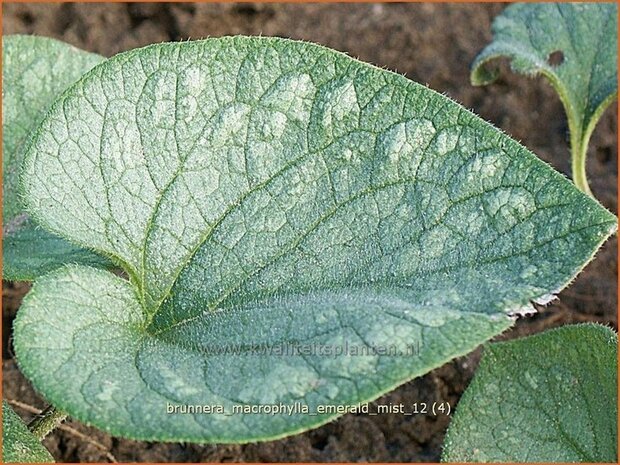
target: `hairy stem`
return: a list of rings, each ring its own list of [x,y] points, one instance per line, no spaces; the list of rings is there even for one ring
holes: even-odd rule
[[[586,163],[588,143],[577,135],[573,136],[571,133],[571,164],[573,181],[578,189],[592,197],[593,196],[588,183],[586,173]]]
[[[67,416],[65,413],[50,405],[31,421],[28,425],[29,430],[40,440],[43,440],[46,436],[63,422]]]

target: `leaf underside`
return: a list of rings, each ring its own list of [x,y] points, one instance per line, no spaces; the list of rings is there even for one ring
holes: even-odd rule
[[[23,180],[29,211],[51,231],[116,259],[130,279],[82,266],[68,266],[38,280],[25,300],[15,323],[15,349],[22,370],[49,401],[76,418],[118,435],[140,439],[209,442],[246,442],[280,437],[321,425],[336,414],[166,414],[167,404],[217,404],[230,412],[234,405],[306,404],[313,413],[320,404],[351,405],[372,399],[470,350],[512,325],[511,315],[568,283],[615,228],[615,218],[520,145],[451,100],[401,76],[367,65],[324,47],[282,39],[239,37],[156,45],[120,54],[94,69],[55,104],[28,149]],[[346,345],[366,348],[366,355],[325,356],[313,349],[285,357],[264,351],[299,344],[334,348]],[[367,352],[370,346],[405,351],[408,344],[420,344],[419,356],[392,356]]]
[[[2,405],[3,429],[2,453],[3,463],[45,463],[54,462],[54,459],[44,446],[39,441],[28,429],[21,419],[3,399]]]
[[[590,324],[567,326],[520,340],[491,344],[486,348],[475,378],[459,402],[446,437],[443,462],[617,462],[617,335],[607,327]]]
[[[617,7],[615,3],[525,3],[509,5],[493,22],[493,41],[477,56],[472,65],[471,81],[475,85],[483,85],[494,82],[499,70],[487,68],[488,62],[500,57],[508,57],[511,61],[511,70],[528,76],[541,74],[547,78],[559,94],[566,111],[571,131],[578,139],[574,142],[586,146],[592,131],[603,112],[617,94]]]
[[[64,90],[94,66],[105,59],[100,56],[85,52],[62,42],[43,37],[12,35],[3,37],[3,249],[3,278],[14,280],[31,280],[65,263],[80,263],[98,266],[103,266],[108,262],[100,256],[80,248],[38,227],[25,213],[19,194],[19,180],[24,154],[24,147],[32,130],[36,128],[51,105]]]

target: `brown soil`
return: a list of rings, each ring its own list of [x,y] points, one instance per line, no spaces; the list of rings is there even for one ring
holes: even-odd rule
[[[567,127],[560,102],[549,86],[541,80],[530,80],[505,72],[496,84],[481,89],[469,86],[469,65],[478,51],[489,41],[491,20],[504,8],[499,4],[305,4],[66,4],[4,4],[4,33],[32,33],[60,38],[82,48],[109,56],[117,52],[154,42],[235,34],[277,35],[319,42],[362,59],[399,72],[449,95],[519,140],[559,170],[568,174],[570,169],[567,145]],[[376,416],[349,415],[313,431],[275,442],[243,445],[198,445],[141,443],[114,438],[73,421],[68,424],[90,437],[98,446],[64,431],[56,431],[44,442],[58,461],[107,461],[101,447],[120,461],[180,462],[225,461],[437,461],[440,456],[442,439],[449,421],[448,417],[384,415]],[[501,337],[514,337],[573,322],[600,321],[617,329],[616,303],[617,243],[615,237],[605,245],[596,259],[560,297],[557,301],[533,317],[521,319],[513,330]],[[423,377],[407,383],[381,399],[380,403],[445,401],[454,407],[473,374],[479,355],[478,351],[467,357],[458,359]],[[595,133],[591,145],[588,171],[594,193],[611,211],[617,211],[617,143],[616,138],[617,112],[615,108],[607,111]],[[3,343],[4,397],[39,407],[45,406],[15,366],[8,339],[12,320],[28,285],[5,283],[3,291]],[[17,412],[28,418],[25,410],[17,408]]]

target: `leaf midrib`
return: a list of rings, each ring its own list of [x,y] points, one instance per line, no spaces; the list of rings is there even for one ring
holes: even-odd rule
[[[474,265],[487,265],[495,263],[511,258],[527,254],[554,241],[591,228],[597,228],[601,226],[614,225],[614,221],[606,221],[604,222],[590,225],[570,231],[563,235],[552,238],[536,244],[530,248],[514,253],[498,257],[494,257],[487,260],[478,260],[468,263],[462,263],[457,265],[444,267],[425,272],[424,275],[426,277],[437,274],[465,269],[472,269]],[[145,327],[145,331],[152,336],[157,336],[172,330],[176,328],[200,319],[204,315],[199,314],[178,321],[156,331],[150,331],[150,327]],[[214,313],[217,309],[222,310],[231,310],[234,308],[223,305],[233,292],[242,286],[246,281],[242,281],[234,288],[228,290],[226,294],[212,304],[208,305],[209,311]],[[375,288],[385,290],[410,290],[405,286],[394,286],[388,280],[383,281],[376,281],[372,283]],[[296,296],[303,296],[315,291],[318,289],[310,288],[305,289],[297,289],[293,292],[285,292],[279,297],[289,298]],[[519,305],[524,305],[541,297],[549,293],[545,292],[525,299]],[[267,302],[275,297],[272,294],[261,299],[256,299],[252,300],[252,305],[257,305],[263,302]],[[320,290],[324,291],[343,289],[341,287],[326,287]],[[347,290],[364,289],[361,285],[360,286],[348,287]],[[481,314],[481,312],[466,311],[465,313]],[[292,250],[292,248],[281,255],[284,255]],[[601,238],[601,242],[605,240],[607,236]],[[489,313],[482,313],[488,316]],[[380,288],[378,285],[384,285]]]

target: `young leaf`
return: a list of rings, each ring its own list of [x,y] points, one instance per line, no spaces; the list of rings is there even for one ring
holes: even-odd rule
[[[475,377],[459,402],[447,434],[442,459],[447,462],[617,462],[617,335],[607,327],[589,324],[567,326],[518,340],[491,344],[487,346]]]
[[[3,459],[3,463],[33,463],[54,462],[53,458],[47,450],[31,432],[9,405],[3,400],[2,404],[3,428],[2,455]]]
[[[79,50],[67,44],[48,38],[29,36],[14,35],[3,37],[3,254],[3,277],[12,280],[30,280],[65,263],[71,262],[102,266],[106,261],[98,255],[79,248],[37,226],[24,212],[18,188],[18,182],[23,160],[24,146],[32,130],[37,127],[51,104],[66,88],[94,66],[105,59],[100,56]]]
[[[121,436],[152,440],[242,442],[280,437],[322,424],[342,412],[317,412],[321,405],[347,405],[370,400],[468,351],[511,326],[511,316],[569,282],[615,228],[615,218],[523,147],[449,99],[399,75],[364,64],[324,47],[281,39],[236,37],[151,46],[115,56],[90,72],[55,104],[28,149],[23,179],[29,210],[51,231],[117,258],[130,280],[82,266],[68,266],[38,280],[24,302],[15,324],[15,348],[22,370],[50,402],[76,418]],[[299,405],[307,405],[311,413],[231,413],[234,406]],[[226,414],[166,414],[175,404],[224,405]],[[391,356],[383,351],[407,353],[409,343],[422,348],[412,356]],[[352,356],[351,346],[367,352]]]
[[[516,4],[509,6],[493,22],[493,41],[476,58],[472,66],[471,80],[474,85],[484,85],[494,81],[498,71],[485,68],[487,62],[501,56],[511,58],[511,67],[515,72],[531,75],[541,74],[548,79],[559,95],[566,111],[570,133],[573,179],[576,185],[585,192],[590,193],[585,172],[585,163],[588,143],[595,126],[604,111],[617,95],[617,7],[615,3],[538,3]]]

